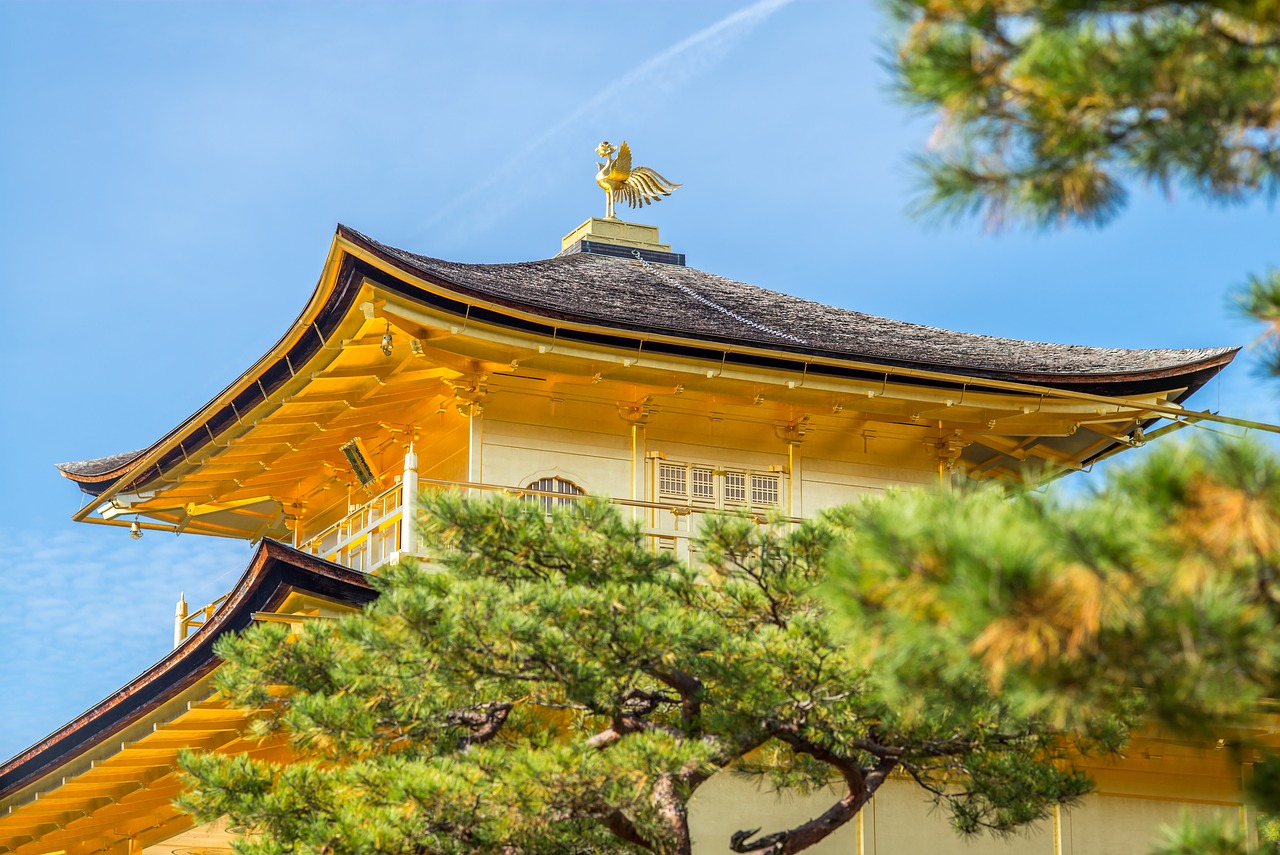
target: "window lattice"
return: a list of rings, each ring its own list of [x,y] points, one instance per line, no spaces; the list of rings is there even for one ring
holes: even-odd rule
[[[664,463],[659,465],[659,493],[668,496],[687,496],[687,482],[686,477],[687,467],[683,465]]]
[[[692,467],[691,472],[691,497],[696,500],[715,501],[715,471],[708,467]]]
[[[781,499],[781,475],[746,470],[719,470],[709,466],[670,462],[660,462],[657,471],[658,498],[686,500],[696,503],[729,507],[770,508],[779,506]]]
[[[558,477],[546,477],[528,484],[527,489],[560,494],[559,496],[527,496],[525,499],[540,502],[546,511],[550,512],[553,508],[566,506],[575,501],[570,496],[585,496],[585,491],[571,481]]]
[[[751,478],[751,502],[753,506],[777,506],[779,502],[779,484],[780,480],[777,475],[765,475],[752,473]]]
[[[746,474],[742,472],[727,472],[724,477],[724,499],[727,504],[743,504],[746,500]]]

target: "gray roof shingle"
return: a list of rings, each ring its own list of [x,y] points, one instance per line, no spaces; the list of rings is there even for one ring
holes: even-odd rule
[[[552,317],[589,322],[618,329],[641,330],[723,342],[739,342],[784,350],[814,352],[948,369],[974,370],[989,375],[1069,376],[1131,374],[1175,369],[1230,353],[1235,348],[1165,349],[1124,349],[1045,343],[964,333],[890,319],[814,302],[683,266],[657,265],[593,254],[572,254],[540,261],[498,264],[465,264],[417,255],[353,234],[408,267],[510,305],[520,305]]]
[[[100,458],[82,461],[76,461],[56,464],[57,468],[66,474],[88,479],[106,474],[132,461],[147,450],[139,449],[134,451],[115,454]]]
[[[1220,368],[1237,348],[1163,349],[1123,349],[1044,343],[956,332],[825,305],[680,265],[643,263],[639,260],[576,252],[541,261],[491,264],[457,263],[420,255],[383,244],[341,225],[338,234],[362,244],[410,272],[416,272],[450,290],[554,320],[574,321],[599,327],[725,344],[737,344],[891,365],[904,365],[962,375],[1066,386],[1083,381],[1187,375],[1203,368],[1210,370],[1193,387]],[[106,482],[147,449],[57,465],[64,475],[80,482]]]

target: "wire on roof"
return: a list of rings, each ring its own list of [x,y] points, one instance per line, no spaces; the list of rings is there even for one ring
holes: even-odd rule
[[[673,278],[657,270],[651,263],[644,259],[638,250],[632,250],[632,254],[650,273],[674,286],[683,293],[696,301],[716,310],[739,322],[764,333],[803,345],[808,346],[809,342],[798,336],[778,331],[758,323],[714,302]]]

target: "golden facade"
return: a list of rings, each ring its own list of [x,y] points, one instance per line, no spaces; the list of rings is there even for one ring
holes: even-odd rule
[[[897,485],[945,489],[959,475],[1017,483],[1053,478],[1200,419],[1230,420],[1184,408],[1184,401],[1233,358],[1235,350],[1127,351],[994,339],[926,328],[812,303],[688,268],[650,226],[594,218],[568,234],[557,258],[520,264],[466,265],[412,255],[339,226],[315,294],[278,343],[199,412],[141,452],[60,466],[92,499],[75,518],[88,523],[263,541],[245,575],[225,597],[198,609],[179,602],[173,651],[134,683],[0,768],[0,854],[224,852],[233,832],[217,825],[198,828],[172,806],[175,752],[183,746],[284,757],[284,746],[243,740],[245,713],[227,708],[209,689],[213,638],[258,620],[302,622],[357,608],[372,597],[363,575],[421,550],[410,511],[423,488],[522,494],[551,505],[584,493],[608,496],[641,523],[655,547],[686,555],[703,513],[724,508],[799,518]],[[859,819],[814,851],[894,855],[913,852],[1126,853],[1146,847],[1154,827],[1187,809],[1249,819],[1241,800],[1241,768],[1213,747],[1147,735],[1124,760],[1096,762],[1098,794],[1020,839],[974,845],[959,841],[906,784],[887,784]],[[805,799],[743,792],[746,783],[727,778],[711,782],[697,797],[694,815],[699,852],[718,852],[745,797],[779,817],[807,818]]]

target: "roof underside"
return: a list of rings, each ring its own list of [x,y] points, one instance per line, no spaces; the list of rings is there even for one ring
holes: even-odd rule
[[[530,331],[530,318],[544,320],[546,331],[570,336],[560,325],[578,325],[578,336],[634,345],[639,342],[647,351],[660,346],[719,360],[721,353],[753,354],[754,364],[803,366],[805,370],[852,377],[879,366],[938,372],[960,380],[995,380],[1106,395],[1169,393],[1175,402],[1183,400],[1230,361],[1237,349],[1133,350],[1040,343],[961,333],[887,319],[797,298],[686,267],[580,253],[539,261],[508,264],[462,264],[422,256],[382,244],[340,225],[337,238],[378,260],[377,268],[362,261],[352,263],[309,324],[295,324],[296,342],[273,366],[261,364],[238,380],[244,386],[222,410],[197,414],[146,450],[58,465],[61,472],[90,494],[99,495],[129,473],[131,484],[144,483],[204,444],[282,385],[325,344],[326,338],[351,309],[359,278],[372,276],[409,300],[477,317],[508,318]],[[151,467],[130,473],[134,461],[166,442],[173,447]],[[427,282],[435,291],[426,291],[412,280]],[[827,361],[825,366],[810,362],[815,356]],[[472,310],[473,302],[493,308]]]

